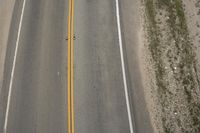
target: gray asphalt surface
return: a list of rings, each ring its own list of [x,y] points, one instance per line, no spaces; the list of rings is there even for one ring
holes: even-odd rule
[[[8,133],[67,133],[67,66],[67,43],[66,41],[68,0],[27,0],[20,39],[15,71],[8,123]],[[122,75],[120,53],[118,41],[117,27],[115,7],[115,1],[107,0],[75,0],[75,69],[75,133],[130,133],[128,119]],[[4,116],[11,70],[17,33],[22,5],[23,0],[16,0],[16,2],[12,20],[5,66],[5,77],[4,77],[2,98],[4,111],[0,112]],[[0,125],[0,132],[3,131],[3,122]],[[0,117],[0,121],[4,121],[5,117]]]
[[[42,0],[27,0],[25,8],[20,39],[13,84],[13,90],[11,98],[10,112],[9,112],[7,133],[66,133],[67,117],[66,94],[66,56],[66,32],[67,2],[66,0],[50,0],[46,1]],[[9,79],[13,58],[14,49],[16,40],[16,32],[18,28],[20,15],[22,7],[22,0],[17,0],[13,17],[12,27],[10,32],[11,40],[8,49],[6,66],[7,70],[6,71],[9,78],[5,77],[7,81],[4,85],[5,89],[8,90]]]
[[[76,132],[79,133],[129,133],[128,113],[127,115],[125,96],[123,85],[120,54],[118,41],[117,26],[115,7],[115,1],[101,0],[90,1],[86,0],[75,1],[75,34],[77,39],[75,41],[75,114],[76,114],[75,118]]]

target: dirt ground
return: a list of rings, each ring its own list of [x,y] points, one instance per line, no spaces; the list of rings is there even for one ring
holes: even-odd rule
[[[153,127],[156,133],[200,133],[200,82],[200,53],[199,55],[200,45],[200,0],[142,0],[142,13],[143,25],[142,34],[140,35],[141,41],[141,54],[143,70],[143,79],[144,79],[146,99]]]

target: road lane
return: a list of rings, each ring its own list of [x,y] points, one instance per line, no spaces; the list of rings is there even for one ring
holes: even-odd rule
[[[56,0],[58,1],[51,0],[47,1],[39,0],[27,0],[24,17],[19,44],[19,49],[16,61],[15,73],[13,83],[13,89],[8,120],[7,133],[53,133],[57,132],[62,133],[67,133],[66,126],[67,125],[66,118],[67,117],[66,110],[67,110],[66,105],[66,57],[66,26],[67,2],[64,0]],[[13,54],[8,52],[7,57]],[[15,31],[15,28],[11,29]]]
[[[27,0],[21,34],[19,41],[19,51],[16,60],[16,68],[13,80],[13,91],[11,97],[11,103],[9,112],[7,133],[67,133],[67,68],[67,41],[65,41],[67,28],[68,0],[50,0],[46,1],[40,0]],[[75,133],[130,133],[128,114],[124,90],[123,73],[122,74],[120,51],[117,25],[116,8],[115,1],[101,0],[96,0],[92,1],[86,0],[75,0],[75,19],[74,66],[74,89],[75,93],[74,97],[75,125]],[[17,36],[17,32],[23,0],[17,0],[13,17],[10,33],[8,48],[6,58],[6,66],[3,90],[4,90],[3,99],[6,102],[11,73],[14,49]],[[143,127],[142,119],[139,127]],[[1,124],[0,132],[3,131],[2,124]],[[146,129],[138,131],[148,131]]]
[[[75,3],[75,34],[76,38],[75,43],[75,132],[86,133],[130,133],[126,104],[124,91],[123,78],[121,66],[120,52],[119,47],[116,16],[115,1],[101,0],[87,1],[89,0],[76,0]]]

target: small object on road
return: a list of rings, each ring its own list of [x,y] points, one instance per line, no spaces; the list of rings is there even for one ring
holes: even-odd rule
[[[74,34],[73,39],[76,40],[76,36]],[[64,40],[68,40],[68,36],[67,38]]]

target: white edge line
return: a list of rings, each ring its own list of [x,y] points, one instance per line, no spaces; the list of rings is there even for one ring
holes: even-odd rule
[[[129,121],[130,133],[134,133],[133,129],[132,116],[131,117],[130,103],[128,94],[128,90],[126,76],[125,68],[124,57],[122,43],[121,27],[120,19],[119,6],[119,0],[116,0],[116,14],[117,20],[118,34],[119,44],[120,50],[121,60],[121,64],[123,76],[124,88],[125,93],[126,101],[128,116]]]
[[[7,128],[8,118],[10,106],[11,97],[13,82],[14,72],[15,70],[16,60],[18,49],[19,44],[19,40],[21,32],[22,23],[23,19],[25,6],[26,0],[24,0],[23,3],[22,11],[21,13],[19,27],[17,35],[16,45],[15,50],[13,64],[12,63],[13,67],[12,65],[11,77],[9,87],[8,97],[7,102],[6,111],[4,125],[4,133],[7,133]]]

